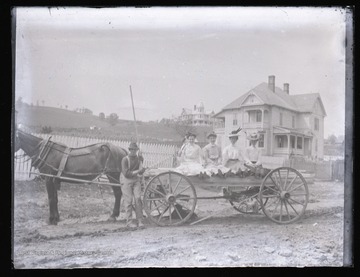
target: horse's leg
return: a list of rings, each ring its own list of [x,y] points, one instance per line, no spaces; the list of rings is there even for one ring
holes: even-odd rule
[[[112,186],[113,191],[115,199],[115,201],[113,211],[109,219],[109,220],[113,221],[117,220],[116,219],[120,214],[120,206],[122,194],[121,187],[117,186]],[[115,183],[114,179],[115,180],[119,180],[119,176],[110,176],[109,179],[111,183]],[[119,183],[120,182],[116,183],[119,184]]]
[[[49,209],[50,214],[49,217],[49,224],[52,225],[56,225],[57,223],[56,217],[57,205],[57,192],[54,183],[51,179],[52,178],[46,178],[46,187],[48,195]]]
[[[55,209],[55,218],[56,222],[59,222],[60,221],[60,217],[58,209],[58,190],[60,190],[60,181],[56,180],[58,181],[54,181],[54,199],[55,205],[54,203]]]

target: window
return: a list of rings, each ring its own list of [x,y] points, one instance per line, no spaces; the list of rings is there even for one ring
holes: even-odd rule
[[[262,120],[262,113],[259,109],[257,112],[256,110],[256,122],[261,122]]]
[[[288,140],[286,135],[278,135],[274,138],[276,138],[276,144],[278,148],[287,148],[288,146]]]
[[[295,128],[295,116],[292,116],[292,128]]]
[[[314,118],[314,129],[315,131],[319,131],[319,119],[318,118]]]
[[[283,113],[280,113],[279,119],[279,123],[281,127],[283,124]]]
[[[237,113],[234,113],[233,116],[233,125],[236,126],[238,125],[237,118]]]
[[[297,137],[297,149],[302,149],[302,145],[303,139],[302,137]]]
[[[318,150],[318,141],[319,140],[315,139],[315,152],[319,151]]]
[[[295,145],[296,137],[291,135],[290,138],[290,147],[293,149],[295,149]]]
[[[258,143],[258,147],[260,148],[264,148],[264,134],[260,134],[259,140]]]

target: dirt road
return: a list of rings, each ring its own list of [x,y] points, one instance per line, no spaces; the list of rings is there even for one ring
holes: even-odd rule
[[[213,267],[272,266],[341,266],[343,257],[343,214],[344,184],[340,182],[317,182],[309,184],[310,202],[302,219],[289,225],[279,225],[271,221],[262,214],[256,215],[246,215],[238,213],[224,200],[199,200],[196,212],[200,218],[215,212],[223,212],[198,224],[175,227],[158,227],[148,223],[146,229],[130,231],[125,228],[123,217],[114,224],[106,221],[112,208],[113,197],[108,189],[101,189],[93,185],[73,185],[63,184],[59,193],[59,208],[61,220],[57,226],[47,226],[48,206],[45,186],[42,182],[15,182],[14,221],[14,263],[16,268],[67,268],[90,267]],[[213,195],[217,193],[197,189],[198,194]]]

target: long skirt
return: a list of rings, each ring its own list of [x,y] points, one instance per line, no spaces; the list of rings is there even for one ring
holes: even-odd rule
[[[243,171],[247,169],[245,167],[243,161],[238,160],[234,161],[236,160],[228,160],[225,165],[226,168],[230,168],[232,173],[237,173],[240,168]]]
[[[182,162],[179,166],[171,170],[180,173],[186,176],[195,176],[199,174],[200,172],[204,172],[204,168],[200,163],[192,162]]]
[[[205,168],[205,172],[208,176],[212,176],[213,174],[217,174],[219,170],[223,173],[226,173],[232,169],[226,167],[222,165],[217,165],[210,163],[208,164],[207,164]]]

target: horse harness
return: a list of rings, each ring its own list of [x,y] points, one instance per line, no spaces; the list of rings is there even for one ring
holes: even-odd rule
[[[56,168],[46,162],[46,160],[50,152],[53,148],[52,145],[57,144],[51,141],[50,140],[51,136],[45,140],[40,143],[41,144],[41,148],[38,155],[37,156],[34,161],[33,161],[31,166],[38,169],[39,170],[45,166],[45,165],[48,166],[57,172],[56,176],[53,177],[58,177],[58,179],[62,175],[69,157],[71,152],[74,148],[66,147],[65,150],[61,151],[57,149],[58,151],[63,153],[60,163],[58,168]],[[99,174],[105,173],[107,169],[107,165],[110,158],[111,152],[109,148],[110,151],[105,163],[104,169],[100,172],[86,174],[84,175],[90,175]],[[90,151],[85,151],[81,154],[89,154],[92,152]],[[78,175],[83,175],[85,174],[78,173],[73,173],[71,174]]]

